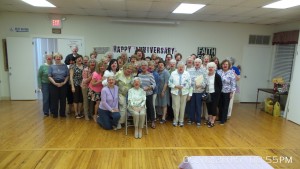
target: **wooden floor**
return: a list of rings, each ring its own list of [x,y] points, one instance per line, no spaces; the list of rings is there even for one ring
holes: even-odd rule
[[[93,121],[86,121],[83,119],[76,119],[72,117],[54,119],[50,117],[43,118],[41,103],[37,101],[0,101],[0,169],[15,168],[19,169],[22,168],[68,168],[72,169],[76,168],[127,169],[155,169],[159,168],[168,169],[176,169],[185,156],[227,156],[254,155],[261,156],[264,160],[269,162],[275,168],[283,168],[300,169],[300,126],[291,122],[278,117],[273,117],[259,110],[255,110],[255,104],[235,104],[232,118],[223,126],[217,125],[213,128],[208,128],[205,126],[197,127],[194,125],[186,125],[181,128],[172,126],[171,122],[164,124],[157,124],[156,130],[149,128],[149,135],[144,135],[142,139],[135,139],[133,136],[133,129],[129,129],[129,135],[125,136],[125,130],[123,129],[116,131],[106,131],[102,129]]]

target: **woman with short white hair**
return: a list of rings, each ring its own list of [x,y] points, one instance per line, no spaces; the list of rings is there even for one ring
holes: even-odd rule
[[[105,129],[108,130],[112,129],[117,130],[117,128],[118,122],[121,116],[120,115],[118,105],[118,86],[114,85],[116,81],[115,76],[108,76],[107,79],[107,86],[104,87],[101,92],[101,100],[98,111],[99,116],[97,119],[97,123]]]
[[[208,83],[206,92],[211,94],[211,102],[206,102],[206,105],[208,113],[208,121],[207,125],[209,128],[214,127],[214,125],[217,113],[217,106],[218,106],[222,88],[222,83],[221,76],[215,72],[217,67],[215,63],[214,62],[210,62],[207,64],[208,74]]]
[[[173,126],[175,127],[179,124],[180,127],[183,127],[184,123],[184,114],[186,103],[187,96],[189,93],[191,82],[190,76],[188,72],[186,71],[185,70],[185,65],[183,62],[179,62],[177,66],[177,71],[172,72],[172,73],[169,79],[169,87],[171,88],[172,100],[172,104],[174,115]]]
[[[191,79],[191,89],[189,95],[188,100],[191,100],[191,108],[188,124],[191,124],[196,122],[196,125],[199,126],[201,125],[202,102],[202,96],[206,86],[207,82],[207,70],[201,67],[202,62],[201,59],[197,58],[194,62],[194,68],[189,71],[188,71],[190,75]]]
[[[156,127],[155,122],[155,118],[153,104],[153,90],[155,89],[156,85],[156,83],[153,75],[151,74],[153,73],[148,72],[148,64],[145,60],[141,60],[143,61],[140,61],[141,69],[141,73],[138,74],[138,76],[141,80],[141,86],[146,93],[146,99],[147,115],[148,119],[150,119],[152,123],[151,124],[151,128],[155,129]]]
[[[146,92],[140,87],[141,83],[141,79],[139,77],[135,77],[133,80],[133,86],[128,92],[128,109],[130,112],[132,114],[135,128],[135,135],[134,133],[135,138],[141,138],[142,136],[142,130],[144,126],[145,121],[146,109]]]

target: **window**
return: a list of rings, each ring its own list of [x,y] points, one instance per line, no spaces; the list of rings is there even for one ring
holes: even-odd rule
[[[285,44],[283,45],[276,45],[276,48],[275,57],[273,69],[272,78],[277,77],[284,77],[282,78],[286,81],[284,82],[290,82],[291,78],[293,63],[295,53],[296,45],[294,44]]]

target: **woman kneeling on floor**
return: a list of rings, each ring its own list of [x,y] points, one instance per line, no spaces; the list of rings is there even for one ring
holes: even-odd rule
[[[128,109],[130,112],[132,114],[135,128],[135,138],[141,138],[142,136],[142,130],[144,126],[145,121],[146,109],[146,104],[145,106],[146,100],[146,92],[140,87],[141,81],[139,77],[135,77],[133,80],[133,88],[129,89],[128,94]]]
[[[118,86],[115,85],[115,76],[108,76],[107,79],[108,85],[103,88],[101,92],[101,100],[98,111],[99,116],[97,119],[97,123],[105,129],[108,130],[112,129],[117,130],[118,120],[119,122],[120,116],[119,110],[118,107]]]

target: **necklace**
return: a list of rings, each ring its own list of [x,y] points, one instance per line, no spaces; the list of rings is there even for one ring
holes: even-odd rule
[[[114,102],[114,99],[115,99],[114,94],[115,94],[114,87],[113,87],[113,93],[112,90],[108,86],[110,93],[113,99],[113,102]],[[113,94],[114,93],[114,94]]]

